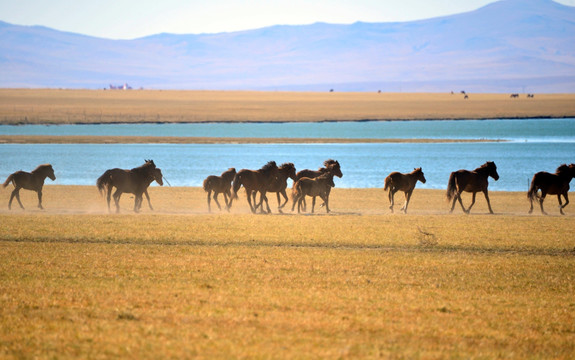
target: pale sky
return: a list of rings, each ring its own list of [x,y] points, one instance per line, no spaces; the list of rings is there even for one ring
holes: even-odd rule
[[[254,29],[274,25],[297,25],[324,22],[336,24],[349,24],[357,21],[370,22],[388,22],[417,20],[471,11],[497,0],[89,0],[0,0],[0,20],[17,25],[42,25],[59,30],[112,39],[131,39],[161,33],[190,34],[227,32]],[[561,4],[575,6],[575,0],[556,0]]]

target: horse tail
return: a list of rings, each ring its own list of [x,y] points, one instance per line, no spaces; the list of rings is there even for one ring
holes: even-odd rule
[[[211,187],[211,180],[209,177],[207,178],[203,181],[203,188],[206,192],[210,191]]]
[[[446,196],[448,201],[451,201],[456,193],[457,192],[456,179],[456,174],[453,172],[452,172],[449,179]]]
[[[293,185],[292,190],[292,197],[293,201],[294,201],[300,197],[302,192],[301,187],[302,186],[300,181],[296,181]]]
[[[242,183],[242,174],[238,173],[234,176],[234,178],[232,184],[232,198],[236,199],[238,198],[237,193],[241,187]]]
[[[4,181],[3,186],[4,188],[8,186],[13,180],[14,174],[10,174],[12,175],[9,175],[5,182]]]
[[[536,184],[536,176],[534,176],[531,182],[530,187],[527,194],[528,199],[532,201],[536,199],[537,197],[538,188]]]
[[[387,176],[384,181],[384,191],[388,190],[389,188],[391,191],[391,185],[392,181],[391,176]]]
[[[110,186],[111,182],[111,170],[107,170],[103,175],[98,178],[96,184],[98,189],[101,195],[102,194],[103,195],[107,187]]]

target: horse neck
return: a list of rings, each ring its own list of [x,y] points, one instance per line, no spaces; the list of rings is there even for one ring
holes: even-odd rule
[[[49,174],[48,175],[49,171],[48,168],[42,168],[32,171],[33,176],[34,175],[43,181],[47,178]]]
[[[290,168],[279,168],[278,171],[278,179],[282,181],[288,180],[287,179],[289,175]]]
[[[489,177],[490,173],[490,168],[488,167],[481,167],[474,170],[474,172],[475,172],[486,178]]]

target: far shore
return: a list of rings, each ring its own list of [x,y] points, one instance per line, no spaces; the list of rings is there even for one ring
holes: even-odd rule
[[[496,142],[504,140],[460,139],[363,139],[359,138],[355,139],[337,138],[256,138],[252,137],[248,138],[224,137],[185,137],[163,136],[158,137],[148,136],[54,136],[32,135],[0,135],[0,144],[144,144],[142,143],[151,144],[291,144],[316,143],[320,144],[337,143],[451,143]]]
[[[575,118],[575,94],[534,94],[533,98],[524,93],[512,98],[509,94],[480,94],[455,92],[435,93],[295,92],[219,91],[101,90],[17,89],[0,89],[0,125],[51,124],[106,124],[129,123],[194,123],[217,122],[306,122],[361,121],[430,120],[553,118]]]

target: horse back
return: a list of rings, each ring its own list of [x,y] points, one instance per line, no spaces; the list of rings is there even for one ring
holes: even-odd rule
[[[44,180],[36,176],[31,173],[19,170],[21,171],[15,172],[9,176],[3,186],[6,187],[11,181],[15,187],[22,188],[29,190],[38,190],[43,187]]]
[[[554,174],[542,171],[535,174],[532,180],[531,188],[536,189],[534,190],[540,189],[546,193],[551,195],[562,194],[568,191],[570,187],[569,185],[570,179],[564,179],[560,176],[558,174]]]

